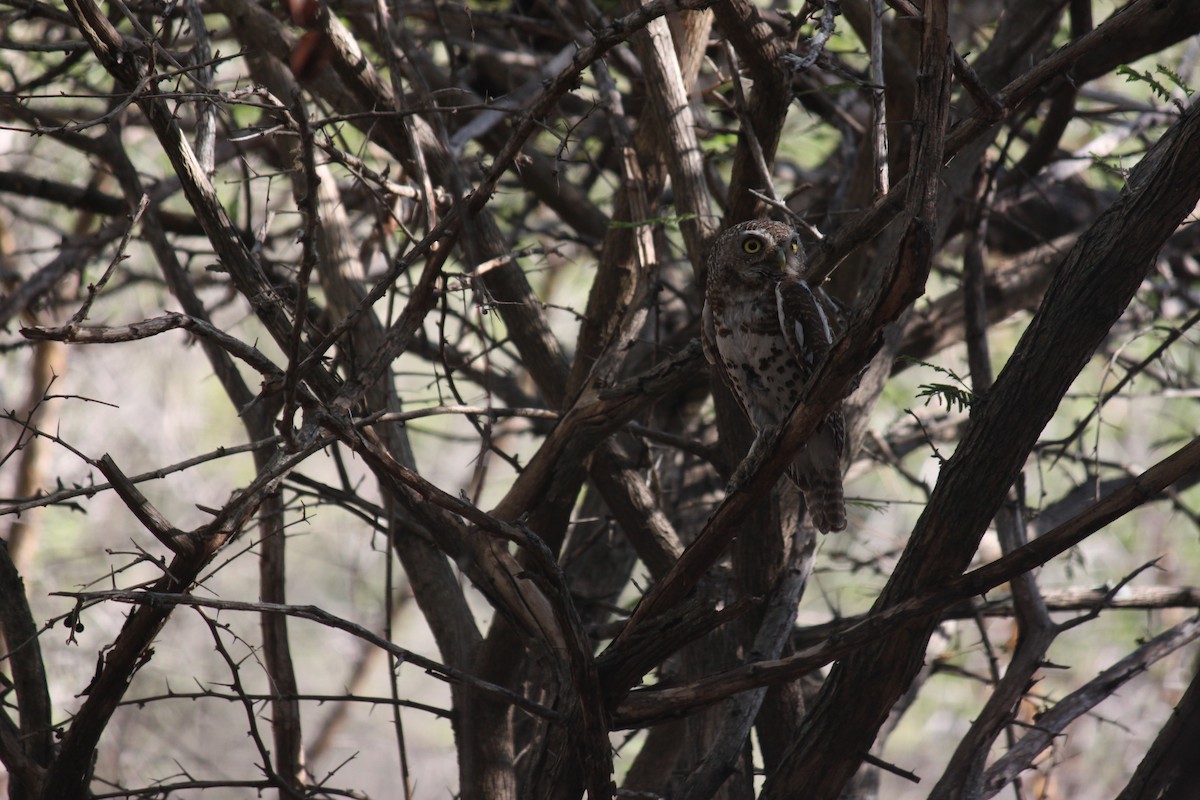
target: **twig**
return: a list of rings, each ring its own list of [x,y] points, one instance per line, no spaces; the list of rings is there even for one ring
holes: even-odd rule
[[[1038,717],[1036,726],[1032,727],[1019,743],[993,764],[987,771],[984,779],[983,800],[992,796],[1024,770],[1029,768],[1036,757],[1074,720],[1108,698],[1123,685],[1159,660],[1200,637],[1200,616],[1194,616],[1160,634],[1115,663],[1079,689],[1058,701],[1053,708]]]
[[[107,283],[113,274],[118,264],[127,258],[125,252],[134,229],[136,228],[149,203],[149,195],[142,194],[135,209],[130,216],[128,229],[122,238],[113,257],[101,278],[94,284],[88,285],[88,294],[81,306],[67,324],[68,328],[79,325],[86,317],[97,296]]]
[[[872,112],[871,141],[874,161],[873,180],[873,197],[877,199],[887,194],[890,188],[888,156],[889,152],[884,76],[883,35],[883,0],[872,0],[871,5],[870,52],[870,71]]]
[[[770,662],[760,662],[707,677],[688,686],[632,692],[615,716],[616,727],[636,726],[666,716],[680,716],[689,708],[707,705],[732,694],[759,686],[796,678],[860,648],[873,645],[893,634],[907,630],[908,623],[935,618],[947,607],[982,594],[1055,557],[1158,494],[1184,474],[1200,466],[1200,438],[1196,439],[1074,518],[1011,553],[947,582],[938,588],[866,616],[851,627],[789,657]]]
[[[528,700],[515,692],[479,679],[467,673],[394,644],[364,627],[312,605],[291,605],[206,598],[185,594],[143,591],[109,590],[92,592],[53,592],[52,596],[70,597],[82,602],[110,601],[135,605],[160,606],[184,606],[222,610],[281,614],[310,621],[351,634],[393,654],[403,662],[413,663],[437,679],[469,685],[498,700],[518,707],[536,716],[551,720],[559,719],[559,713]]]
[[[127,478],[130,484],[135,484],[160,479],[174,473],[185,471],[197,465],[221,458],[276,446],[281,441],[281,437],[277,436],[236,446],[221,447],[207,453],[164,467]],[[12,503],[0,507],[0,515],[17,514],[30,509],[59,504],[79,496],[90,497],[113,488],[113,483],[99,483],[87,486],[61,490],[57,492],[50,493],[36,499]]]
[[[129,480],[120,469],[110,455],[106,454],[93,464],[109,479],[116,493],[124,502],[126,506],[150,533],[171,551],[180,554],[194,554],[196,547],[189,534],[172,525]]]
[[[247,344],[203,320],[178,312],[169,312],[164,315],[120,326],[92,326],[82,327],[70,324],[59,327],[36,326],[20,329],[26,339],[60,341],[72,344],[103,344],[129,342],[152,337],[171,330],[182,329],[212,341],[232,355],[242,360],[272,381],[283,379],[283,372],[271,360],[255,347]]]

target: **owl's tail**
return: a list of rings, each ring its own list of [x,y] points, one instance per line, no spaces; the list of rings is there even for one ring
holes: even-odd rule
[[[804,490],[805,502],[816,528],[823,533],[842,531],[847,527],[843,490],[840,480],[818,480]]]
[[[830,416],[817,430],[804,448],[796,456],[787,474],[804,495],[806,505],[816,528],[824,533],[844,530],[847,525],[842,480],[842,457],[844,445],[844,430],[841,414],[837,413]]]

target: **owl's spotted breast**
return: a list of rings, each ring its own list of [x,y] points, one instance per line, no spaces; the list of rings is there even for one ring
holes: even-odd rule
[[[735,395],[757,429],[781,423],[797,400],[799,366],[779,332],[775,308],[761,296],[749,300],[726,303],[723,314],[718,316],[716,348]]]

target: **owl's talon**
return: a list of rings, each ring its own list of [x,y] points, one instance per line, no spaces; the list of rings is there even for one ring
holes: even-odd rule
[[[767,454],[774,446],[781,433],[781,428],[776,425],[765,425],[758,432],[744,460],[754,469],[761,463]]]
[[[745,484],[752,471],[750,464],[749,459],[743,459],[730,477],[725,488],[725,496],[728,497],[739,491]]]
[[[726,486],[726,496],[732,494],[740,489],[757,469],[779,433],[778,426],[766,426],[757,434],[746,455],[738,465]]]

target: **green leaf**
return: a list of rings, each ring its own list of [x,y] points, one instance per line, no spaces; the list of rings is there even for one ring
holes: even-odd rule
[[[1156,67],[1156,72],[1166,76],[1177,88],[1183,92],[1186,97],[1191,97],[1194,91],[1182,78],[1180,75],[1164,65],[1158,64]]]
[[[950,411],[958,410],[965,411],[971,407],[975,398],[974,394],[966,383],[958,374],[949,369],[914,358],[907,356],[900,356],[901,360],[914,365],[924,366],[950,378],[955,384],[937,382],[918,385],[917,397],[924,398],[926,407],[932,401],[937,400]]]
[[[1117,74],[1125,76],[1127,82],[1142,83],[1146,84],[1159,98],[1165,101],[1169,101],[1172,99],[1170,90],[1165,86],[1154,78],[1152,74],[1148,71],[1139,72],[1126,65],[1122,65],[1117,68]],[[1159,70],[1163,69],[1160,64]]]

